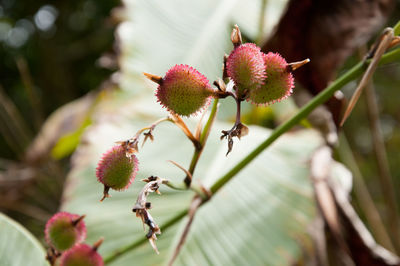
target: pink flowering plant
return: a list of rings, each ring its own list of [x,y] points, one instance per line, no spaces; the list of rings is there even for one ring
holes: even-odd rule
[[[212,199],[215,194],[241,170],[284,133],[303,119],[318,106],[331,97],[341,86],[355,77],[361,66],[355,66],[355,70],[349,72],[302,108],[296,115],[280,126],[263,142],[228,172],[208,187],[193,182],[194,172],[206,145],[221,101],[227,98],[232,98],[236,105],[235,122],[231,128],[221,131],[220,139],[227,142],[226,157],[234,151],[234,139],[239,140],[252,132],[242,123],[241,103],[247,101],[256,106],[270,105],[288,98],[292,94],[294,87],[293,72],[311,60],[307,59],[297,62],[287,62],[281,55],[271,52],[263,53],[259,47],[252,43],[243,43],[239,27],[235,26],[231,34],[233,49],[230,54],[223,57],[221,76],[211,83],[207,77],[191,66],[183,64],[173,66],[162,76],[144,73],[149,80],[157,84],[155,99],[167,111],[168,115],[141,129],[131,138],[119,141],[105,152],[98,163],[95,175],[104,188],[100,201],[112,201],[110,190],[123,191],[129,188],[140,171],[140,155],[139,148],[148,140],[153,141],[156,136],[154,132],[157,126],[164,122],[170,122],[179,128],[193,145],[194,152],[189,167],[185,167],[174,161],[169,161],[185,174],[180,183],[155,174],[143,179],[144,185],[135,197],[132,210],[142,223],[146,231],[144,235],[156,253],[159,253],[156,242],[157,236],[161,234],[163,228],[169,227],[188,214],[188,220],[168,264],[173,264],[188,236],[196,211],[205,203]],[[101,239],[91,246],[84,243],[86,236],[86,228],[83,215],[61,212],[54,215],[47,223],[45,230],[46,241],[48,245],[47,260],[53,265],[77,265],[100,266],[113,261],[122,254],[144,242],[139,240],[114,252],[103,260],[97,251],[103,240]],[[164,227],[158,225],[157,218],[150,214],[152,205],[148,198],[151,192],[159,193],[160,186],[166,186],[175,190],[190,190],[194,192],[194,196],[188,208],[171,219]],[[194,131],[190,130],[184,119],[196,115],[201,116]],[[211,111],[207,111],[212,101]]]
[[[259,47],[252,43],[243,43],[239,28],[235,26],[230,37],[234,47],[230,55],[225,55],[223,62],[222,77],[213,82],[214,88],[204,75],[190,65],[178,64],[170,68],[164,76],[144,73],[146,77],[158,85],[155,93],[156,99],[170,114],[166,117],[160,119],[149,126],[141,129],[130,139],[120,141],[104,153],[98,164],[96,171],[97,180],[104,185],[103,195],[100,201],[110,197],[109,190],[121,191],[126,190],[132,183],[140,168],[137,156],[139,152],[139,143],[143,135],[142,145],[147,139],[154,140],[153,130],[161,123],[167,121],[171,122],[181,129],[193,146],[196,152],[188,169],[175,162],[170,161],[185,173],[185,177],[181,183],[174,183],[170,180],[157,176],[151,176],[142,180],[145,184],[139,194],[132,210],[148,229],[146,236],[154,250],[158,253],[156,242],[157,236],[162,231],[150,213],[151,205],[147,198],[151,192],[159,193],[160,186],[165,185],[173,189],[182,190],[193,190],[196,194],[190,207],[194,210],[212,197],[213,191],[203,186],[194,185],[192,181],[195,168],[205,146],[214,120],[217,113],[219,100],[229,97],[234,99],[237,107],[236,120],[232,128],[221,132],[221,140],[227,139],[227,155],[233,150],[233,138],[240,138],[248,134],[249,129],[241,122],[241,103],[245,100],[257,105],[268,105],[282,100],[291,95],[294,85],[292,72],[297,68],[307,63],[308,59],[300,62],[288,63],[283,57],[276,53],[263,53]],[[92,247],[82,243],[86,237],[86,228],[82,216],[61,212],[50,219],[46,227],[46,239],[49,246],[48,259],[53,265],[58,259],[62,265],[74,265],[70,263],[86,260],[87,265],[103,265],[103,259],[97,254],[98,243]],[[182,118],[202,114],[195,133],[191,131]],[[206,124],[202,126],[205,112],[213,99],[213,105]],[[189,221],[186,232],[181,239],[182,245],[191,226]],[[170,263],[174,261],[179,251],[178,248]]]
[[[104,186],[103,200],[109,196],[108,189],[119,190],[126,189],[135,177],[138,167],[138,161],[136,155],[139,151],[138,147],[142,134],[144,137],[143,144],[147,139],[154,140],[153,131],[161,122],[168,121],[172,122],[181,129],[194,146],[195,153],[189,170],[175,162],[170,161],[185,173],[185,177],[182,183],[175,183],[162,177],[152,176],[142,180],[146,184],[140,192],[132,210],[148,229],[146,236],[154,250],[158,253],[156,242],[157,236],[161,231],[155,220],[150,214],[151,203],[146,199],[151,192],[159,193],[160,185],[165,185],[171,188],[181,190],[191,189],[197,193],[192,204],[196,208],[211,198],[212,192],[204,186],[193,185],[192,181],[195,167],[206,144],[217,110],[219,99],[231,97],[235,100],[237,107],[236,121],[231,129],[222,131],[221,140],[225,138],[229,141],[226,156],[233,150],[233,138],[240,138],[248,134],[248,128],[241,123],[241,102],[246,100],[257,105],[268,105],[282,100],[291,95],[294,84],[292,71],[310,61],[307,59],[301,62],[287,63],[283,57],[276,53],[264,54],[259,47],[252,43],[243,43],[239,28],[236,25],[232,32],[231,38],[234,48],[230,55],[225,55],[223,63],[222,77],[213,82],[214,89],[206,77],[191,66],[180,64],[171,67],[164,76],[144,73],[146,77],[158,85],[155,95],[159,103],[169,112],[168,116],[157,121],[148,127],[139,130],[134,137],[120,142],[109,151],[104,154],[97,167],[97,178]],[[213,98],[214,103],[206,125],[202,128],[201,119],[195,133],[191,132],[182,118],[204,113]],[[182,241],[186,240],[184,235]]]

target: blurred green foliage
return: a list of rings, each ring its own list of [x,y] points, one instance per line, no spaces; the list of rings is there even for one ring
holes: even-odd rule
[[[0,0],[0,84],[22,114],[24,119],[33,131],[39,129],[34,124],[34,116],[38,111],[44,119],[58,107],[98,87],[100,83],[107,79],[115,66],[108,64],[108,69],[101,67],[100,57],[104,52],[112,51],[114,28],[114,23],[110,18],[110,11],[120,3],[116,0],[106,1],[84,0],[62,1],[48,1],[44,0],[34,1]],[[41,110],[34,110],[29,103],[29,97],[16,63],[21,58],[27,62],[28,70],[33,82],[33,90],[38,96]],[[0,138],[0,157],[15,158],[15,156],[2,138]]]

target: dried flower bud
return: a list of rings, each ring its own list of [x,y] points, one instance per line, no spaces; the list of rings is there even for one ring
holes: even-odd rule
[[[210,103],[210,97],[214,93],[207,78],[195,69],[187,65],[174,65],[166,74],[158,88],[156,94],[158,101],[172,113],[183,116],[189,116],[196,113],[196,112],[205,107]]]
[[[113,147],[105,153],[104,153],[102,158],[99,162],[96,170],[96,174],[98,181],[104,184],[105,190],[103,199],[108,196],[108,189],[111,188],[118,191],[127,189],[133,181],[135,177],[138,170],[138,161],[135,155],[131,153],[128,157],[125,149],[122,145],[118,145]]]
[[[240,30],[238,26],[239,25],[235,25],[231,33],[231,40],[235,48],[240,45],[242,44],[242,38]]]
[[[85,240],[86,236],[86,227],[83,221],[83,216],[78,215],[65,212],[59,212],[49,219],[45,227],[45,238],[47,243],[52,247],[59,251],[64,251]]]
[[[263,80],[266,78],[266,74],[263,55],[259,47],[252,43],[248,43],[241,45],[234,49],[229,56],[226,63],[227,71],[228,76],[235,82],[238,92],[240,98],[246,89],[250,91],[251,90],[259,87],[263,84]]]
[[[63,254],[60,259],[60,265],[63,266],[76,266],[80,265],[89,266],[103,266],[104,264],[102,257],[99,254],[96,247],[90,247],[89,245],[85,244],[79,244],[64,253]]]
[[[264,84],[256,89],[250,90],[249,99],[252,103],[257,104],[270,104],[283,99],[287,98],[291,94],[294,87],[294,81],[292,73],[287,69],[288,64],[284,58],[278,54],[270,52],[270,53],[264,55],[264,61],[266,72],[267,77],[264,81]]]

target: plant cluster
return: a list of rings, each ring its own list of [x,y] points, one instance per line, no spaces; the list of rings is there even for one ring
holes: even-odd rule
[[[276,53],[263,53],[259,47],[252,43],[243,43],[239,28],[235,26],[232,32],[231,38],[234,48],[230,54],[224,56],[222,77],[213,82],[214,89],[206,77],[194,68],[180,63],[168,70],[164,77],[146,73],[143,74],[152,81],[158,84],[155,95],[159,103],[168,110],[169,115],[138,131],[134,137],[124,141],[120,141],[113,147],[104,153],[98,164],[96,171],[97,180],[105,186],[101,201],[109,197],[109,189],[119,191],[127,189],[134,180],[138,170],[138,161],[137,156],[140,137],[144,135],[143,145],[149,139],[154,140],[153,132],[156,126],[162,122],[167,121],[172,122],[181,129],[193,144],[195,151],[189,168],[187,169],[175,162],[170,162],[182,170],[186,175],[182,183],[176,184],[167,179],[155,176],[151,176],[142,180],[147,183],[140,192],[132,210],[149,229],[146,236],[155,251],[158,252],[155,242],[157,234],[161,234],[161,230],[149,212],[151,204],[147,199],[148,195],[153,192],[159,193],[160,185],[166,185],[171,188],[181,190],[191,189],[196,192],[192,206],[198,207],[212,197],[210,190],[202,186],[192,185],[192,178],[194,171],[205,145],[217,112],[219,99],[231,97],[235,100],[237,108],[235,123],[231,129],[222,131],[221,140],[226,138],[228,142],[227,156],[232,150],[234,137],[240,138],[248,134],[248,128],[241,123],[241,102],[246,100],[256,105],[268,105],[284,99],[291,95],[294,86],[293,71],[308,62],[308,59],[290,64],[280,55]],[[86,261],[84,265],[102,265],[103,261],[96,251],[99,245],[92,247],[81,243],[86,238],[86,230],[81,216],[65,213],[59,213],[50,219],[46,227],[46,239],[49,245],[48,260],[53,263],[59,256],[61,265],[72,265],[76,262]],[[205,112],[200,120],[194,133],[187,127],[182,118],[195,115],[205,110],[213,98],[214,103],[208,119],[203,127],[202,122]]]
[[[234,99],[237,107],[236,120],[231,130],[222,130],[221,140],[225,138],[229,141],[227,155],[232,151],[234,137],[240,138],[248,134],[248,128],[241,123],[241,102],[246,100],[256,105],[266,105],[274,103],[290,96],[294,87],[293,71],[310,61],[307,59],[299,62],[289,63],[279,54],[270,52],[265,54],[253,43],[243,43],[239,29],[236,25],[231,34],[231,38],[234,48],[230,55],[224,55],[222,77],[213,82],[213,88],[205,76],[189,65],[175,65],[163,77],[147,73],[143,74],[152,81],[158,84],[156,95],[158,102],[169,111],[169,115],[138,131],[133,138],[119,142],[104,154],[98,165],[96,173],[97,178],[104,186],[104,192],[101,201],[108,197],[110,188],[118,191],[127,189],[134,180],[138,170],[138,158],[140,136],[144,136],[143,144],[149,139],[154,140],[153,131],[159,123],[169,121],[181,129],[194,146],[194,153],[189,167],[185,168],[176,162],[170,161],[185,173],[185,177],[181,183],[175,183],[170,180],[156,176],[151,176],[142,180],[146,183],[140,192],[132,210],[148,229],[146,236],[154,250],[158,253],[155,241],[161,230],[150,213],[151,204],[147,199],[150,193],[154,192],[158,193],[162,184],[174,189],[195,191],[195,195],[189,208],[171,219],[163,228],[169,227],[188,213],[189,220],[169,264],[172,264],[185,240],[197,209],[206,202],[225,184],[253,159],[289,129],[298,123],[329,98],[344,85],[361,74],[364,66],[368,65],[364,80],[369,72],[373,71],[379,63],[389,63],[398,58],[399,49],[383,55],[388,48],[399,44],[399,37],[394,37],[392,28],[387,38],[388,42],[379,44],[367,58],[363,62],[358,64],[316,96],[295,115],[276,129],[270,136],[226,174],[220,178],[209,188],[192,184],[193,174],[205,145],[218,109],[219,100],[229,97]],[[74,265],[79,262],[85,265],[103,265],[103,261],[96,251],[102,239],[92,247],[82,243],[87,235],[82,216],[65,213],[58,213],[48,221],[45,229],[46,239],[49,245],[48,259],[53,265],[59,257],[60,265]],[[182,118],[197,114],[207,108],[213,98],[214,101],[206,123],[202,123],[205,116],[204,112],[194,132],[189,129]],[[137,241],[103,260],[109,262],[142,242]],[[349,111],[354,105],[350,105]]]
[[[170,180],[154,176],[141,180],[147,183],[141,191],[133,208],[136,214],[149,229],[146,235],[154,249],[158,252],[155,243],[156,235],[161,233],[160,229],[149,212],[151,205],[147,200],[147,196],[152,192],[159,193],[158,189],[163,184],[176,189],[192,189],[204,198],[208,197],[209,192],[203,187],[196,187],[191,184],[193,172],[198,159],[204,147],[216,110],[212,111],[208,121],[202,130],[201,120],[195,133],[192,133],[181,118],[194,115],[206,109],[213,98],[215,106],[219,99],[230,97],[235,99],[237,106],[236,122],[231,129],[222,131],[221,139],[228,138],[228,154],[233,148],[233,137],[240,138],[248,133],[248,128],[241,123],[240,108],[242,101],[246,100],[257,105],[268,105],[286,98],[291,95],[294,83],[292,71],[310,60],[288,64],[284,58],[276,53],[263,53],[259,47],[252,43],[243,43],[239,28],[236,25],[231,34],[231,38],[234,48],[230,55],[225,55],[223,67],[223,77],[214,82],[215,88],[213,88],[206,77],[194,68],[188,65],[180,64],[174,66],[168,70],[164,77],[151,74],[144,73],[147,78],[158,84],[155,95],[159,103],[170,112],[169,116],[156,122],[150,126],[139,130],[133,138],[123,141],[104,154],[98,165],[96,174],[98,179],[104,186],[104,194],[102,200],[109,196],[108,189],[121,190],[128,188],[135,177],[138,167],[137,157],[139,140],[142,133],[145,137],[143,144],[148,138],[153,139],[152,132],[157,125],[164,121],[171,121],[180,128],[194,145],[195,149],[195,155],[189,170],[175,162],[171,162],[184,171],[186,175],[183,184],[173,184]]]
[[[70,266],[82,265],[89,266],[103,266],[104,264],[102,257],[98,254],[97,249],[102,244],[102,239],[95,243],[92,247],[82,242],[86,240],[86,227],[83,220],[85,215],[80,216],[76,214],[72,214],[67,212],[59,212],[49,219],[45,228],[45,238],[49,248],[47,254],[47,259],[51,265]]]

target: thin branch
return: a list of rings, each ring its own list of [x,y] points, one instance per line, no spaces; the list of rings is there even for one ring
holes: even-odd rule
[[[359,63],[349,70],[316,96],[307,104],[302,107],[297,114],[274,130],[270,136],[227,173],[216,181],[209,190],[214,194],[235,176],[239,172],[245,167],[264,150],[283,134],[309,115],[314,109],[325,102],[338,90],[348,83],[356,78],[362,73],[364,64],[363,63]],[[146,241],[146,238],[141,238],[121,249],[116,251],[110,256],[105,258],[105,263],[109,263],[115,260],[120,256],[129,251],[138,247]],[[396,49],[385,54],[380,61],[380,65],[385,64],[400,60],[400,49]],[[185,209],[172,218],[166,223],[160,227],[164,232],[173,225],[178,222],[187,215],[189,209]],[[368,59],[367,64],[371,61]]]
[[[182,119],[177,115],[171,114],[172,121],[175,123],[192,142],[195,147],[195,149],[200,149],[202,148],[198,140],[199,139],[196,139],[192,133]]]
[[[180,251],[184,244],[188,234],[191,226],[194,219],[195,214],[197,210],[201,205],[203,201],[200,197],[196,196],[193,200],[190,206],[188,214],[188,221],[181,236],[179,241],[171,258],[168,263],[169,266],[172,266]]]
[[[367,107],[367,112],[369,121],[370,129],[372,136],[374,151],[379,172],[379,179],[383,197],[386,203],[387,217],[390,232],[397,252],[400,252],[400,219],[398,211],[398,205],[397,203],[394,189],[393,178],[390,171],[383,135],[380,125],[379,113],[378,106],[373,85],[370,83],[366,85],[365,92]]]
[[[190,182],[192,181],[192,173],[187,170],[182,166],[175,162],[171,160],[167,160],[176,166],[184,172],[185,172],[186,175]]]
[[[149,136],[148,134],[152,135],[151,134],[153,130],[154,130],[156,126],[165,121],[172,121],[170,122],[174,121],[168,116],[169,117],[162,118],[154,122],[154,123],[147,127],[145,127],[139,130],[138,131],[136,134],[134,138],[139,138],[142,133],[143,133],[147,136],[145,137]],[[147,135],[144,132],[148,130],[149,131]],[[143,143],[143,144],[143,146],[146,139],[146,137]]]
[[[113,252],[113,254],[107,257],[105,257],[104,261],[106,265],[107,265],[125,253],[138,247],[148,241],[149,240],[145,237],[141,237],[132,243],[124,247]],[[164,232],[171,227],[181,220],[181,219],[187,215],[188,211],[188,209],[184,209],[166,222],[164,225],[160,226],[160,229]]]
[[[36,128],[37,129],[39,129],[43,122],[44,118],[41,101],[39,96],[33,84],[33,80],[27,63],[25,59],[25,58],[20,56],[16,60],[17,67],[19,72],[26,91],[27,96],[31,106]]]
[[[381,37],[381,39],[377,44],[373,46],[370,53],[373,54],[373,58],[363,76],[350,101],[339,126],[343,126],[344,122],[345,122],[352,111],[360,96],[364,87],[368,84],[370,80],[378,65],[380,59],[385,52],[388,48],[392,41],[394,36],[393,33],[393,29],[389,28],[384,31]]]
[[[209,135],[211,128],[216,116],[218,109],[218,102],[219,102],[218,98],[215,98],[213,104],[210,115],[204,128],[200,135],[200,139],[198,140],[200,148],[196,148],[192,157],[192,159],[189,168],[189,173],[193,176],[196,166],[201,155]],[[189,187],[190,187],[192,179],[190,175],[186,175],[184,182],[188,188]]]
[[[204,146],[206,142],[208,137],[211,130],[211,127],[215,119],[218,109],[218,105],[219,99],[215,97],[214,101],[209,118],[200,136],[200,144]]]
[[[31,133],[28,126],[16,106],[8,96],[0,84],[0,131],[6,140],[11,149],[18,155],[21,156],[31,139]]]
[[[173,121],[169,116],[165,118],[162,118],[158,120],[149,126],[143,128],[137,131],[134,137],[127,140],[121,141],[117,141],[116,143],[121,145],[121,146],[125,148],[126,152],[126,156],[130,156],[139,151],[138,145],[140,140],[140,137],[142,133],[146,136],[142,144],[142,148],[148,137],[152,140],[154,139],[152,133],[156,126],[162,122],[167,121],[173,122]],[[149,132],[144,132],[147,131]]]
[[[391,240],[385,228],[384,224],[377,208],[365,183],[362,175],[358,166],[356,162],[352,151],[349,145],[345,135],[341,134],[339,142],[340,144],[338,152],[342,162],[349,168],[353,175],[354,188],[354,192],[360,207],[365,216],[371,231],[379,244],[383,246],[387,249],[394,252],[395,250]]]

